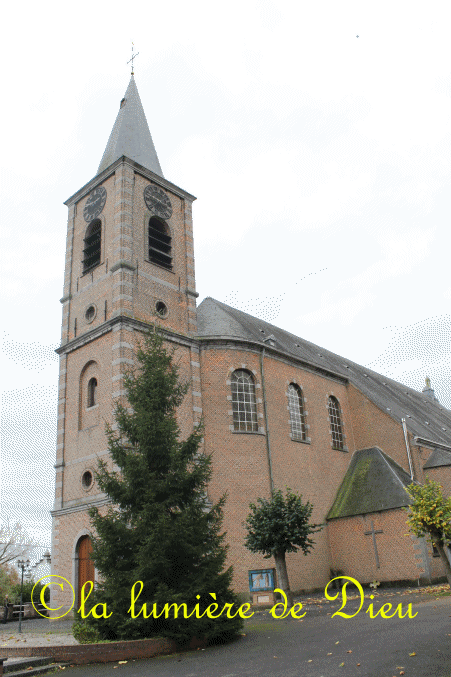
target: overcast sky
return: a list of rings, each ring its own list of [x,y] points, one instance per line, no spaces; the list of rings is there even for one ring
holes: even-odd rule
[[[449,55],[449,2],[300,0],[205,2],[105,2],[54,3],[42,1],[6,5],[2,13],[1,199],[2,227],[1,301],[4,331],[1,357],[3,430],[0,476],[2,516],[19,519],[43,546],[49,545],[50,510],[53,501],[58,361],[53,349],[59,344],[67,214],[63,201],[94,177],[130,77],[131,41],[136,47],[135,78],[165,178],[195,195],[194,228],[198,300],[210,296],[246,311],[421,391],[427,374],[442,404],[451,408],[450,329],[451,62]]]

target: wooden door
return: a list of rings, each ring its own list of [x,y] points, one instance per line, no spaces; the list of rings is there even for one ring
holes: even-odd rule
[[[77,610],[80,606],[81,600],[81,591],[84,584],[88,581],[94,582],[95,572],[94,564],[90,558],[90,554],[92,551],[92,544],[89,536],[84,536],[79,540],[78,555],[78,603]],[[89,585],[85,591],[85,592],[89,592]]]

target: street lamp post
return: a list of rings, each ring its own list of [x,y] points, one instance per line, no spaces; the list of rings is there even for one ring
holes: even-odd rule
[[[19,625],[18,632],[21,633],[22,631],[21,627],[22,619],[23,597],[23,588],[24,570],[27,569],[27,573],[29,573],[30,560],[28,558],[26,561],[22,560],[18,560],[17,564],[19,569],[21,569],[22,573],[21,578],[21,591],[20,598],[19,621]]]

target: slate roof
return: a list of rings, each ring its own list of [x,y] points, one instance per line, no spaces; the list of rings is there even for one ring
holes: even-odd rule
[[[379,511],[404,507],[412,502],[404,488],[412,483],[410,476],[405,470],[377,447],[366,449],[354,452],[349,466],[334,502],[328,514],[326,519],[331,519],[371,513]]]
[[[406,418],[407,429],[414,435],[451,446],[451,412],[426,395],[342,357],[268,323],[211,298],[207,297],[198,307],[198,336],[203,341],[223,339],[232,340],[243,340],[258,344],[269,353],[279,353],[286,357],[300,360],[309,368],[316,370],[327,370],[344,378],[351,383],[379,408],[399,423],[402,418]],[[263,343],[271,334],[275,338],[269,343]]]
[[[435,449],[429,457],[427,461],[422,468],[425,470],[431,468],[447,466],[451,466],[451,453],[441,449]]]
[[[164,177],[162,171],[152,139],[144,111],[134,79],[132,75],[118,113],[104,153],[97,172],[99,174],[119,158],[124,155],[160,176]]]

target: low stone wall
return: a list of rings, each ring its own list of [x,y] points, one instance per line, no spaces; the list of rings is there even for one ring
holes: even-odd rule
[[[133,659],[150,658],[157,655],[168,654],[176,652],[178,648],[175,641],[165,638],[149,639],[90,644],[50,646],[4,647],[1,652],[9,658],[39,656],[51,656],[55,662],[69,662],[73,664],[102,663]],[[206,645],[193,638],[189,648],[193,648]]]

